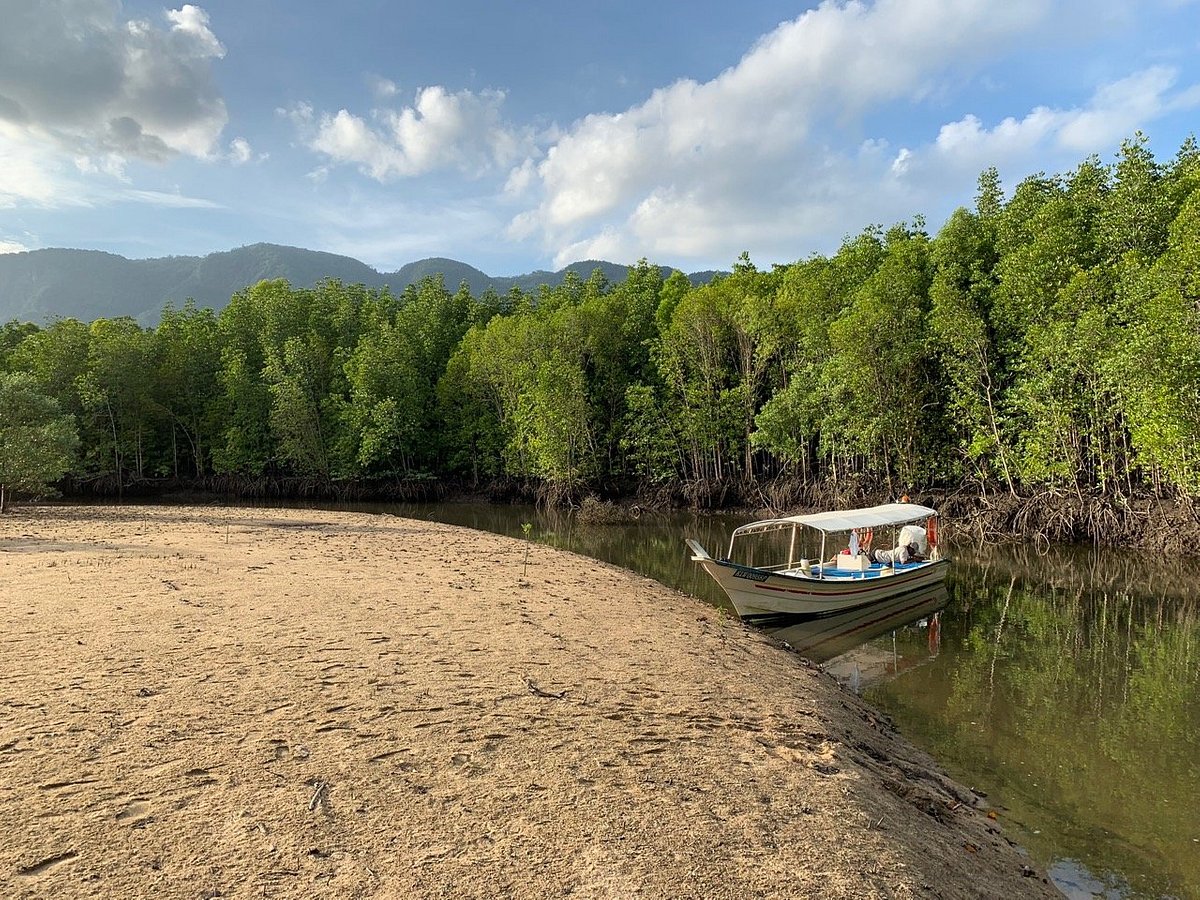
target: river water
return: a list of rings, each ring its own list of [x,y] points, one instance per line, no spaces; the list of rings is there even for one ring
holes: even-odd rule
[[[1068,898],[1200,898],[1200,565],[1149,553],[1066,547],[975,547],[949,543],[952,563],[946,591],[816,635],[779,635],[891,716],[905,737],[930,752],[957,780],[987,795],[1010,837],[1023,845]],[[352,507],[498,532],[577,552],[636,571],[733,613],[722,593],[690,558],[683,539],[695,537],[714,555],[725,555],[730,530],[742,521],[720,516],[648,513],[614,524],[584,524],[572,515],[526,507],[473,504],[409,504]]]

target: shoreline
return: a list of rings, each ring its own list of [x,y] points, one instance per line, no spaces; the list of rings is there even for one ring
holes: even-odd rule
[[[1,776],[23,799],[8,809],[14,839],[0,847],[0,878],[19,896],[291,896],[600,897],[617,896],[1060,897],[1003,834],[982,799],[949,778],[872,708],[815,666],[705,604],[626,570],[518,539],[379,514],[232,507],[50,506],[20,508],[0,518]]]
[[[1141,492],[1130,496],[1066,493],[1049,489],[1012,495],[1002,492],[964,492],[961,488],[911,491],[912,500],[938,509],[942,522],[966,540],[1011,543],[1034,541],[1145,550],[1200,558],[1200,510],[1192,499]],[[537,504],[544,499],[544,487],[529,481],[504,480],[475,487],[437,480],[324,482],[305,478],[211,476],[201,479],[145,479],[122,488],[105,481],[64,485],[65,499],[52,502],[62,505],[159,503],[175,505],[237,504],[262,502],[398,504],[429,502],[440,503]],[[832,487],[783,482],[761,484],[753,497],[746,495],[746,485],[718,484],[710,487],[711,498],[686,498],[684,494],[630,484],[616,492],[586,492],[568,507],[593,521],[612,522],[630,521],[645,513],[681,511],[759,518],[775,514],[872,505],[893,501],[895,496],[879,490],[852,490],[844,495]]]

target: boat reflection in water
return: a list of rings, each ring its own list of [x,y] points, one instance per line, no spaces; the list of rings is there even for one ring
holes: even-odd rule
[[[788,624],[779,622],[761,629],[796,652],[819,664],[839,681],[856,691],[868,683],[891,677],[906,669],[935,658],[940,651],[940,613],[948,601],[948,592],[944,583],[841,614]],[[866,645],[871,640],[910,625],[925,628],[927,655],[901,657],[894,644],[890,650]]]

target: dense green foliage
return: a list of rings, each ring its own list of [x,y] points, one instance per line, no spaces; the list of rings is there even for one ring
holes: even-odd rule
[[[54,400],[39,391],[32,377],[23,373],[0,373],[0,513],[5,511],[8,496],[11,491],[39,492],[58,479],[69,469],[78,440],[71,417],[61,414]]]
[[[1168,164],[1155,161],[1141,135],[1125,143],[1112,166],[1090,158],[1065,176],[1029,176],[1005,199],[994,169],[982,174],[975,209],[959,209],[933,238],[920,220],[849,237],[836,254],[760,271],[743,255],[731,273],[700,286],[642,261],[619,283],[569,272],[559,286],[474,295],[466,285],[454,293],[430,276],[400,293],[330,280],[308,290],[269,280],[237,293],[220,315],[190,306],[167,310],[152,330],[129,319],[56,321],[43,329],[11,322],[0,331],[0,371],[25,372],[76,421],[83,442],[74,465],[83,476],[297,475],[324,481],[388,477],[519,478],[541,483],[554,495],[574,494],[616,481],[691,486],[735,482],[744,487],[779,478],[868,485],[892,493],[932,483],[1022,492],[1046,487],[1122,497],[1140,489],[1191,496],[1200,493],[1200,149],[1190,140]]]

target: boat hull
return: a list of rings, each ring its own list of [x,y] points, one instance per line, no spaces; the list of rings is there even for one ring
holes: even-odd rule
[[[695,557],[707,573],[719,584],[742,619],[767,624],[782,617],[817,618],[856,609],[942,584],[949,566],[949,561],[944,559],[867,578],[822,578],[774,572],[765,569],[743,566],[723,560]]]

